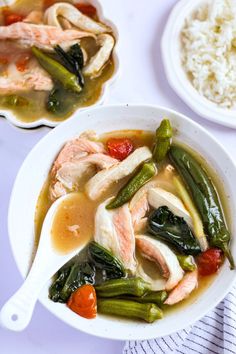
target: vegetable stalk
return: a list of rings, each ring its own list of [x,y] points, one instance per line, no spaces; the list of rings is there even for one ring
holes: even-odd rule
[[[194,271],[196,269],[196,265],[194,261],[194,258],[190,255],[177,255],[178,260],[180,265],[183,270],[188,271]]]
[[[179,194],[179,195],[190,214],[192,218],[193,222],[194,235],[195,235],[199,242],[202,251],[204,251],[208,248],[208,244],[206,236],[204,232],[204,229],[202,221],[200,216],[187,190],[179,177],[173,177],[173,182]]]

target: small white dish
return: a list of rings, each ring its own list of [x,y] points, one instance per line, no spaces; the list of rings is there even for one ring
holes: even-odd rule
[[[187,76],[181,62],[181,44],[180,37],[186,18],[190,16],[193,11],[203,4],[208,2],[205,0],[197,0],[193,1],[185,0],[180,0],[174,7],[168,19],[161,41],[161,49],[163,62],[168,82],[172,88],[190,108],[204,118],[222,125],[236,129],[236,110],[223,108],[212,102],[201,95],[198,92],[193,86]]]
[[[126,129],[137,129],[154,131],[164,117],[168,117],[176,132],[176,139],[190,146],[206,159],[213,170],[218,174],[221,184],[224,189],[229,207],[229,217],[231,221],[232,245],[232,254],[236,256],[236,222],[235,218],[236,210],[236,190],[235,186],[236,174],[236,166],[222,146],[203,128],[192,120],[174,111],[162,107],[138,105],[120,105],[91,108],[81,112],[79,123],[76,117],[69,119],[45,136],[33,149],[24,162],[19,172],[14,185],[10,202],[8,221],[9,236],[12,249],[17,266],[23,277],[27,275],[32,261],[35,238],[34,227],[34,215],[38,197],[53,162],[59,151],[66,141],[75,137],[87,130],[92,129],[99,134],[115,130]],[[64,305],[52,302],[48,297],[49,282],[44,288],[40,295],[39,300],[48,310],[63,321],[77,329],[96,336],[122,340],[141,340],[165,336],[189,326],[202,317],[224,298],[236,279],[236,270],[230,272],[228,262],[225,262],[214,282],[206,289],[204,293],[190,304],[183,309],[179,308],[165,315],[163,319],[152,324],[137,321],[131,321],[98,315],[96,319],[88,320],[77,315]]]
[[[93,104],[87,107],[78,108],[72,115],[65,120],[66,120],[78,115],[82,111],[94,106],[101,105],[103,104],[109,93],[109,89],[115,81],[119,74],[120,66],[118,56],[119,39],[118,30],[114,23],[107,19],[106,16],[105,8],[102,8],[98,0],[86,0],[85,2],[93,5],[97,10],[98,16],[101,22],[111,27],[116,41],[115,46],[113,50],[114,68],[114,72],[111,78],[104,83],[101,92],[100,96],[97,101]],[[0,115],[4,116],[8,120],[14,125],[21,128],[33,128],[41,126],[55,127],[64,121],[64,120],[54,121],[46,117],[41,118],[32,122],[25,122],[18,118],[16,114],[10,110],[5,110],[0,108]],[[0,0],[0,7],[10,6],[18,0]],[[80,1],[74,1],[75,3]]]

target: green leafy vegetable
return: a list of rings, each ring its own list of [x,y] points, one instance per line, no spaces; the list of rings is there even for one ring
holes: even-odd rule
[[[63,87],[58,85],[59,86],[54,87],[52,91],[49,94],[46,104],[46,109],[50,112],[57,115],[66,114],[71,111],[71,110],[73,106],[74,102],[73,102],[75,94],[71,92],[71,93],[70,97],[67,96],[67,92],[66,91]]]
[[[79,45],[80,44],[76,44],[72,46],[68,52],[65,52],[58,44],[54,49],[60,59],[62,63],[69,71],[73,73],[78,77],[79,83],[83,88],[84,84],[84,79],[82,73],[82,69],[84,64],[84,60],[82,51]]]
[[[135,176],[131,178],[125,186],[119,191],[117,195],[106,207],[106,209],[112,209],[117,208],[121,206],[130,200],[137,191],[148,181],[156,174],[156,168],[154,163],[152,162],[148,162],[150,163],[144,163],[141,169]]]
[[[92,241],[89,245],[88,249],[88,253],[91,261],[95,266],[97,268],[102,270],[104,274],[105,279],[112,279],[121,278],[125,276],[126,274],[124,267],[118,258],[117,258],[113,255],[106,249],[97,243]]]
[[[191,230],[183,218],[175,215],[170,211],[168,207],[164,206],[154,211],[148,218],[148,222],[151,233],[155,235],[159,239],[161,239],[168,243],[172,245],[178,250],[182,253],[193,255],[196,255],[201,252],[200,246],[199,245]]]
[[[82,285],[87,284],[95,284],[95,267],[90,263],[85,262],[80,264],[78,260],[70,265],[66,265],[59,270],[54,281],[49,290],[49,298],[55,302],[60,302],[65,303],[73,292]]]
[[[169,120],[167,119],[163,119],[159,127],[156,131],[156,138],[154,147],[153,152],[153,159],[157,162],[161,162],[166,156],[166,155],[170,148],[171,144],[171,139],[173,134],[171,125]]]
[[[204,229],[208,237],[209,241],[211,247],[217,247],[221,249],[230,262],[231,269],[234,269],[235,265],[229,246],[230,238],[230,234],[225,223],[223,213],[217,193],[211,180],[205,171],[191,154],[181,147],[177,146],[172,146],[169,155],[171,160],[184,180],[190,191],[193,199],[195,203],[203,221]]]
[[[133,301],[124,300],[118,299],[98,299],[97,304],[98,312],[103,314],[123,316],[129,318],[139,318],[144,320],[149,323],[151,323],[158,319],[163,318],[163,311],[154,304],[150,303],[144,304]]]

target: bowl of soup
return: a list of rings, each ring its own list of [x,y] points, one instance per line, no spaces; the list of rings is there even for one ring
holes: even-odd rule
[[[235,256],[235,208],[236,192],[234,186],[236,171],[234,163],[222,146],[201,126],[179,113],[162,107],[138,105],[119,105],[93,108],[80,113],[80,125],[75,117],[65,122],[51,132],[36,145],[25,160],[16,179],[10,202],[8,223],[11,246],[20,273],[26,277],[35,255],[44,218],[51,205],[62,196],[69,195],[55,213],[50,236],[55,252],[67,254],[78,247],[83,249],[54,275],[40,293],[39,301],[53,314],[75,328],[97,336],[120,340],[131,339],[147,339],[164,336],[189,326],[202,317],[223,299],[235,280],[234,260]]]
[[[42,125],[47,125],[53,127],[72,116],[77,112],[93,105],[99,104],[103,101],[109,86],[114,80],[118,71],[118,60],[116,52],[118,35],[115,25],[107,20],[98,1],[56,1],[39,0],[35,1],[23,0],[10,0],[0,5],[0,113],[16,125],[25,128],[30,128]]]

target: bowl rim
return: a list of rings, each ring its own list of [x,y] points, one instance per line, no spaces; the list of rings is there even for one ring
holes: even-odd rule
[[[156,105],[130,104],[132,105],[124,104],[113,104],[100,107],[94,107],[89,110],[93,112],[114,109],[118,109],[129,108],[133,109],[162,110],[166,112],[166,114],[173,115],[178,119],[180,119],[190,124],[195,128],[206,134],[213,144],[217,146],[229,160],[230,165],[236,176],[236,166],[233,160],[223,146],[204,128],[184,115],[174,110],[161,106]],[[21,265],[16,256],[18,250],[14,246],[14,235],[12,227],[12,221],[14,217],[14,200],[17,193],[18,186],[18,182],[24,172],[25,166],[29,158],[49,140],[51,136],[57,134],[58,129],[62,129],[64,125],[72,123],[66,120],[63,125],[51,131],[36,144],[25,159],[19,170],[15,180],[10,199],[8,214],[8,232],[12,253],[18,269],[23,278],[25,278],[24,272]],[[72,323],[71,319],[64,318],[54,310],[52,308],[54,303],[49,302],[48,299],[40,296],[38,300],[45,307],[58,318],[78,330],[78,329],[86,333],[94,335],[98,337],[119,340],[144,340],[156,338],[156,334],[145,334],[137,337],[134,333],[125,334],[127,335],[117,333],[111,336],[109,333],[99,333],[99,331],[95,333],[86,327],[78,328],[74,320]],[[230,282],[221,290],[221,294],[216,297],[211,303],[210,307],[206,308],[197,315],[190,319],[186,326],[190,326],[204,316],[219,303],[223,299],[233,286],[236,279],[236,271],[230,273]],[[166,329],[159,336],[165,336],[174,333],[173,330]],[[183,326],[177,324],[174,331],[176,332],[183,329]]]
[[[45,126],[53,128],[59,125],[63,122],[73,117],[83,111],[92,107],[98,106],[103,104],[109,94],[109,90],[112,86],[120,74],[120,62],[118,54],[120,45],[119,34],[118,29],[114,22],[110,20],[105,8],[101,4],[98,0],[86,0],[83,2],[90,3],[95,6],[98,12],[99,19],[102,23],[106,24],[112,28],[112,32],[115,38],[115,45],[113,49],[112,54],[114,62],[114,71],[112,75],[108,80],[103,83],[101,90],[100,96],[96,102],[88,106],[82,107],[78,107],[70,116],[65,119],[55,121],[51,119],[46,117],[42,117],[34,121],[30,122],[25,122],[19,118],[17,116],[11,109],[0,109],[0,115],[17,127],[26,129],[37,128],[35,127]],[[0,0],[0,7],[11,6],[18,0]],[[76,1],[80,3],[80,0]]]
[[[189,1],[187,0],[179,0],[173,8],[168,18],[161,40],[161,55],[164,68],[168,83],[177,94],[191,109],[205,119],[219,124],[228,127],[236,129],[236,109],[228,109],[218,106],[216,103],[212,102],[198,92],[191,83],[187,76],[181,63],[180,40],[180,35],[185,19],[200,5],[210,1],[204,0]]]

